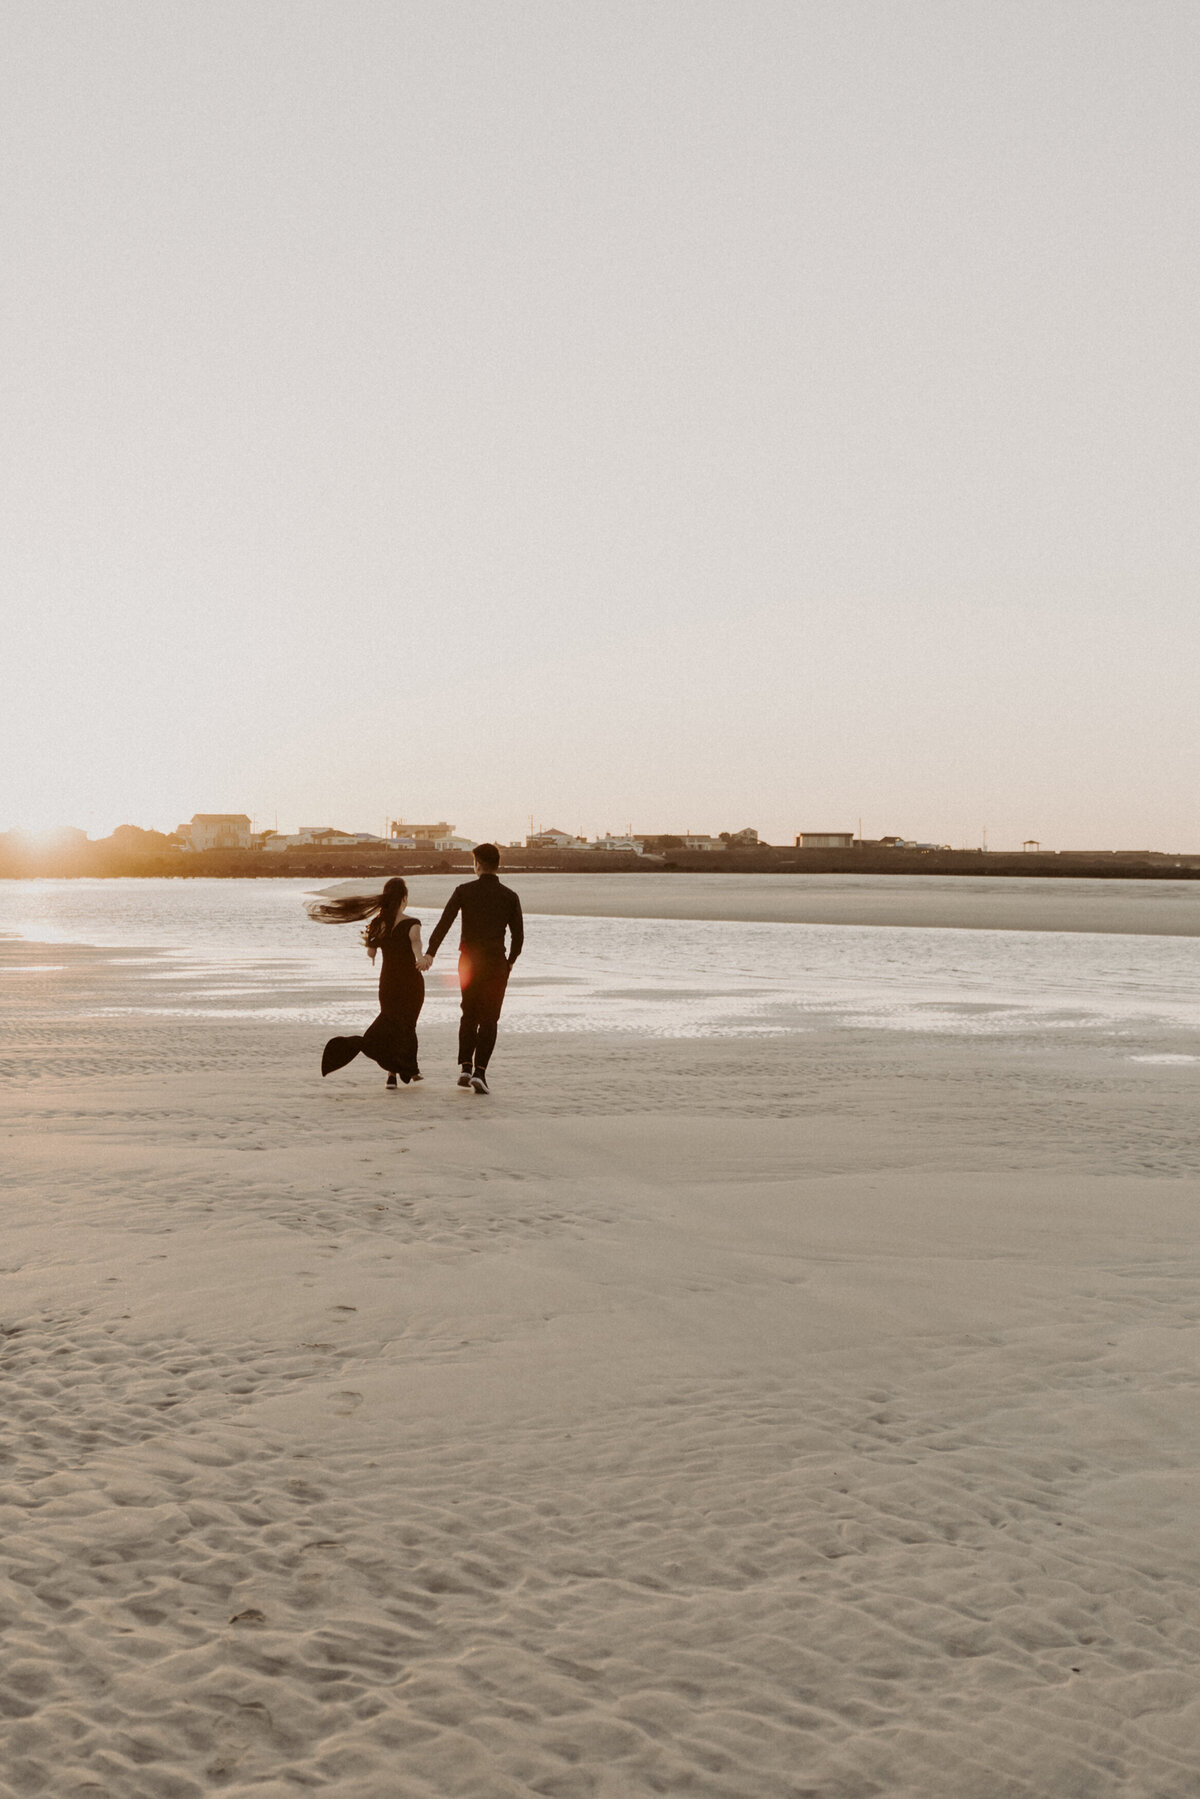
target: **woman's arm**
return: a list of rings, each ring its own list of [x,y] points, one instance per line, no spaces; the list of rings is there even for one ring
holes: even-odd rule
[[[432,958],[422,954],[421,928],[420,921],[414,919],[410,926],[410,938],[414,960],[419,971],[424,972],[431,964]]]

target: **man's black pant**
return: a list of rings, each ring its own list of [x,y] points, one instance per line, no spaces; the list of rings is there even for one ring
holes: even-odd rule
[[[461,1067],[485,1071],[496,1040],[497,1028],[505,994],[509,971],[506,963],[482,963],[461,954],[459,962],[459,974],[461,990],[461,1017],[459,1033],[459,1062]]]

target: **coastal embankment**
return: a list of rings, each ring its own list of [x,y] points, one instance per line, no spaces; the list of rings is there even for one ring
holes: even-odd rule
[[[550,851],[512,847],[501,851],[507,871],[572,874],[762,874],[1019,878],[1158,881],[1200,880],[1200,855],[1142,851],[1084,852],[986,852],[979,850],[882,850],[872,846],[832,850],[761,846],[714,852],[673,850],[662,856],[639,856],[626,851]],[[50,849],[9,837],[0,841],[0,878],[296,878],[329,880],[396,874],[471,872],[471,857],[465,853],[428,853],[369,848],[285,852],[163,849],[136,851],[112,848],[106,841]]]

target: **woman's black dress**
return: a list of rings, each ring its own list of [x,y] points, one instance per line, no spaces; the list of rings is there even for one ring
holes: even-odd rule
[[[391,931],[381,941],[382,968],[379,986],[380,1013],[362,1036],[334,1037],[326,1044],[322,1059],[322,1075],[344,1066],[362,1052],[406,1083],[419,1076],[416,1024],[425,998],[425,980],[416,966],[413,933],[419,930],[419,921],[400,913]]]

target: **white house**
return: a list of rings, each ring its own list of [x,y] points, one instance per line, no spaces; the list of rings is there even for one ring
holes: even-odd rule
[[[644,854],[644,842],[629,836],[614,836],[607,834],[596,837],[591,846],[594,850],[603,851],[632,853],[638,855]]]
[[[470,839],[457,835],[440,835],[433,837],[416,838],[405,835],[394,836],[388,841],[393,849],[427,853],[433,852],[455,854],[471,853],[479,840]]]
[[[686,835],[681,838],[681,847],[686,850],[710,852],[723,850],[726,846],[720,838],[715,838],[709,835]]]
[[[563,831],[555,826],[530,835],[525,839],[525,847],[531,849],[580,849],[588,847],[586,839]]]
[[[351,833],[332,827],[298,827],[298,839],[300,843],[323,847],[337,846],[372,845],[385,846],[387,840],[374,833],[359,832]]]
[[[183,841],[183,848],[198,852],[212,849],[233,850],[252,848],[251,819],[245,814],[195,814],[189,824],[179,825],[176,833]]]
[[[297,833],[290,835],[270,834],[263,843],[264,850],[274,852],[308,848],[316,849],[368,847],[388,848],[388,840],[372,833],[349,833],[330,827],[300,827]]]
[[[389,834],[395,847],[443,852],[473,845],[454,835],[454,826],[444,821],[433,824],[408,824],[398,818],[389,822]]]

